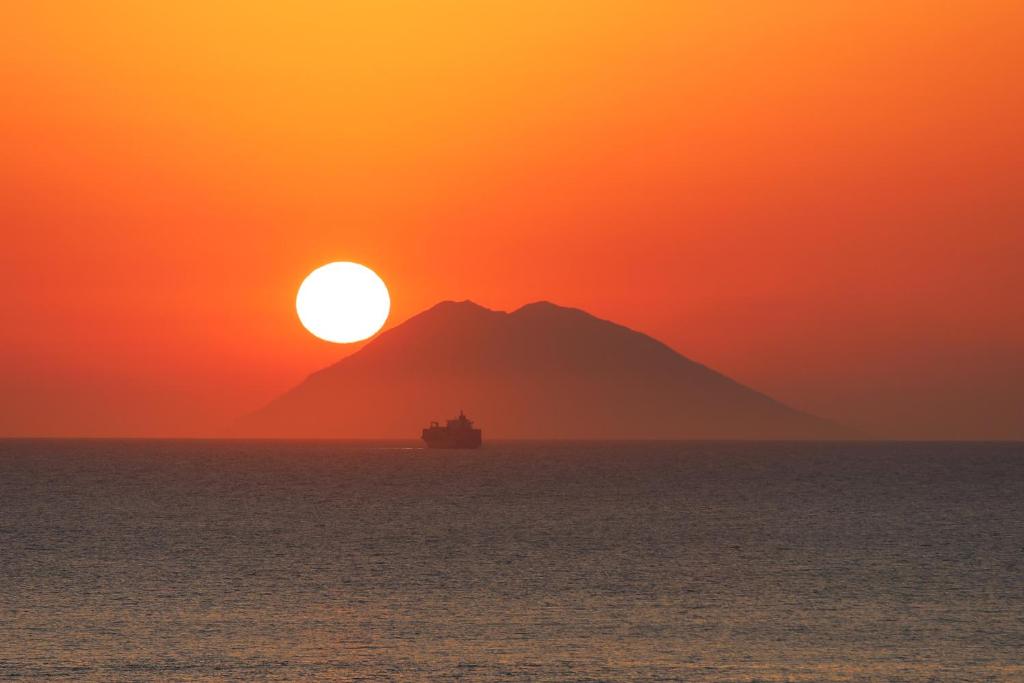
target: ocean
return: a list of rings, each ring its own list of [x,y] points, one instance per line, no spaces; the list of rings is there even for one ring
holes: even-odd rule
[[[339,442],[103,440],[4,440],[0,442],[0,679],[133,681],[298,680],[377,681],[1024,681],[1024,443],[491,442],[479,451],[430,451],[408,445]]]

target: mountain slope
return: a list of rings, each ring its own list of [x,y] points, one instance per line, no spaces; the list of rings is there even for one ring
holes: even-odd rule
[[[834,425],[796,411],[683,356],[650,337],[577,310],[539,301],[507,314],[467,302],[443,302],[384,333],[356,353],[310,376],[306,381],[242,421],[242,432],[252,435],[310,437],[415,437],[431,419],[443,420],[463,409],[492,437],[565,438],[824,438],[842,436]]]

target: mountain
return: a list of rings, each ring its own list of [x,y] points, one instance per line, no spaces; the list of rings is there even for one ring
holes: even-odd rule
[[[430,420],[447,420],[462,409],[482,427],[486,438],[827,438],[844,436],[837,426],[795,410],[687,358],[651,337],[581,311],[539,301],[507,314],[465,302],[443,302],[384,332],[357,352],[311,375],[302,383],[241,422],[242,432],[249,435],[293,437],[417,437]]]

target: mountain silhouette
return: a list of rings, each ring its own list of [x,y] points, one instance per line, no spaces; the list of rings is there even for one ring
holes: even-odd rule
[[[685,357],[651,337],[579,310],[538,301],[510,313],[487,309],[469,301],[442,302],[382,334],[355,353],[322,370],[240,422],[244,434],[289,437],[415,437],[430,420],[445,420],[462,409],[483,428],[485,437],[643,439],[702,438],[773,439],[830,438],[844,435],[836,425],[793,409]]]

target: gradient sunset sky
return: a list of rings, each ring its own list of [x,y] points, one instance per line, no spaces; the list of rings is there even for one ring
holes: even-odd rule
[[[443,299],[467,299],[506,311],[540,298],[583,309],[653,335],[682,353],[793,406],[886,437],[1024,438],[1024,2],[587,2],[270,3],[8,2],[0,12],[0,206],[3,322],[0,326],[0,435],[203,435],[298,383],[305,375],[358,348],[324,343],[304,330],[294,312],[295,291],[307,272],[328,261],[353,260],[374,268],[391,288],[393,325]]]

